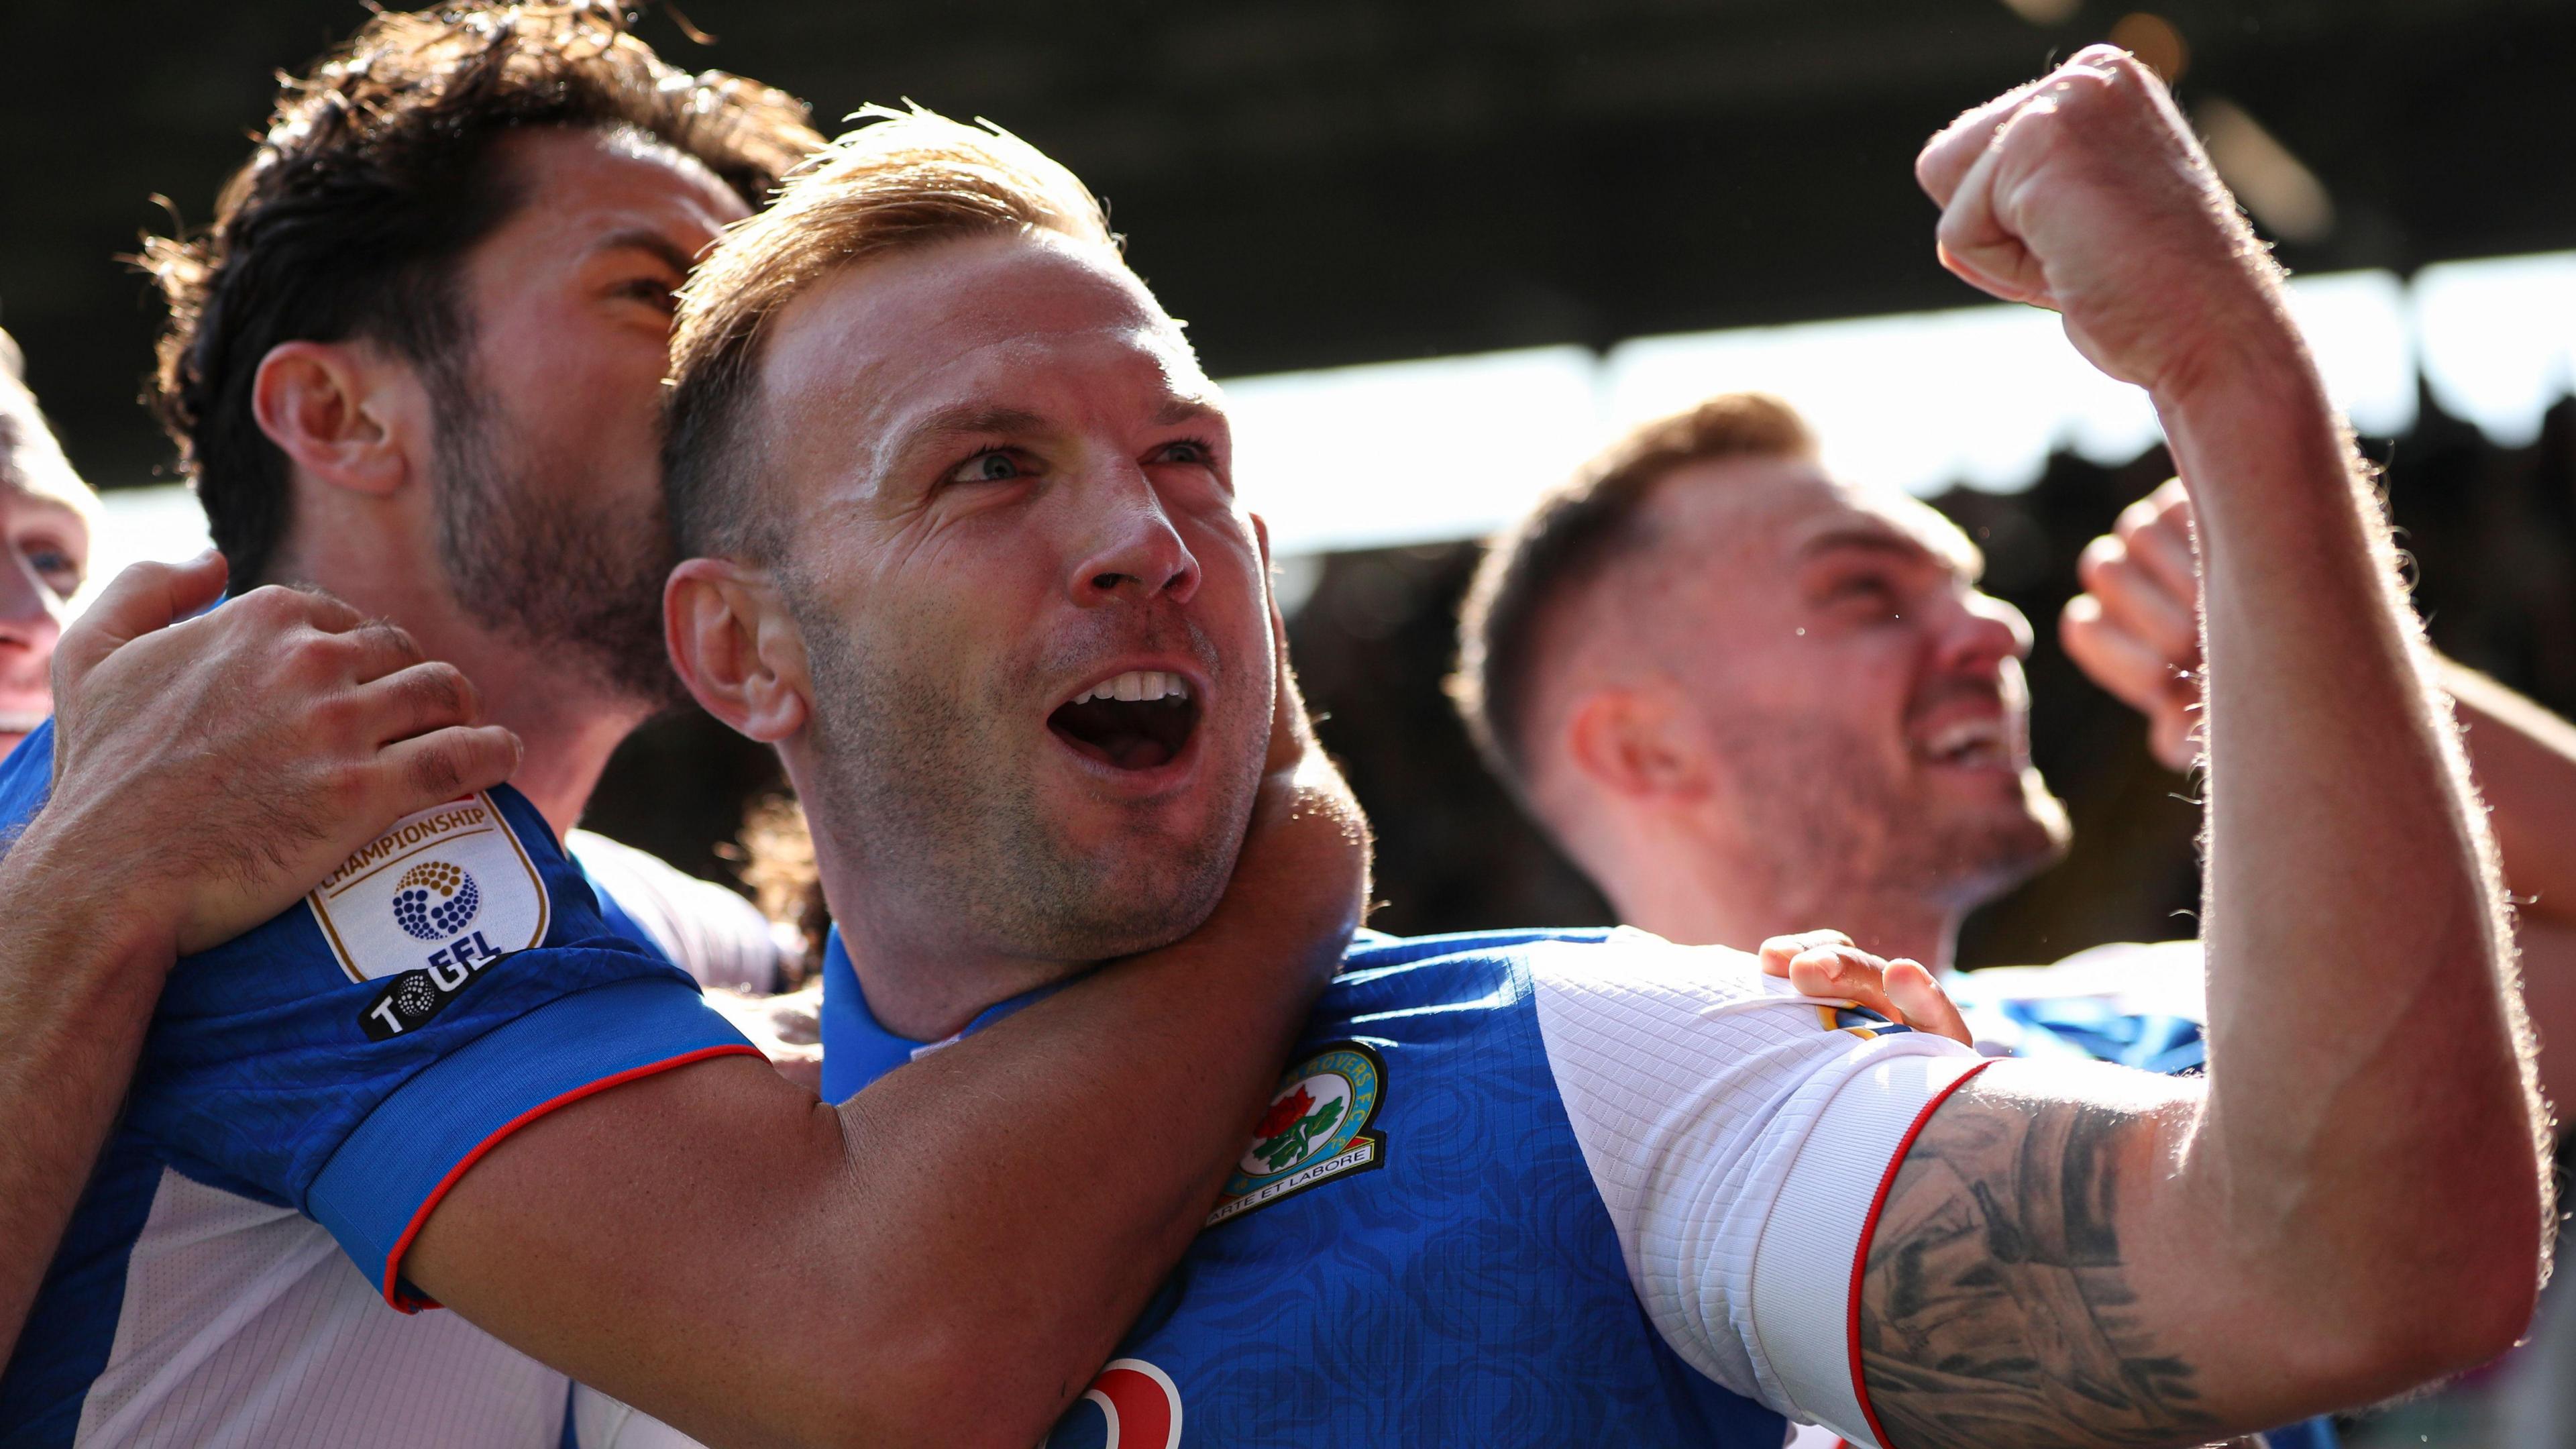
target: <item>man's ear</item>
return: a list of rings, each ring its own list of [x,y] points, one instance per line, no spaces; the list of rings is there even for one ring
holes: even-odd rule
[[[427,398],[412,366],[394,361],[380,349],[363,343],[322,343],[300,340],[281,344],[265,354],[253,381],[252,411],[259,428],[295,465],[328,485],[375,496],[390,495],[411,475],[413,449],[426,444]]]
[[[713,716],[754,741],[775,745],[801,732],[811,716],[811,687],[802,635],[767,572],[724,559],[700,557],[681,561],[666,581],[664,607],[666,646],[675,671],[696,700]]]
[[[1579,774],[1607,793],[1634,799],[1695,799],[1707,793],[1709,780],[1673,702],[1663,690],[1608,685],[1583,696],[1567,716],[1563,738],[1567,760]]]
[[[1260,514],[1247,514],[1255,539],[1262,595],[1268,610],[1275,641],[1284,660],[1286,636],[1283,613],[1277,595],[1278,578],[1272,557],[1266,520]]]
[[[1257,513],[1248,513],[1254,535],[1258,555],[1265,579],[1272,572],[1274,565],[1268,528],[1265,517]]]

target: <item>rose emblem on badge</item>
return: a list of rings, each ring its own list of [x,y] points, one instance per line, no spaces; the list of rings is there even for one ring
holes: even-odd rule
[[[1285,1073],[1208,1222],[1211,1226],[1347,1175],[1376,1168],[1384,1164],[1384,1136],[1371,1128],[1383,1104],[1386,1067],[1375,1048],[1363,1042],[1341,1041],[1314,1048]]]

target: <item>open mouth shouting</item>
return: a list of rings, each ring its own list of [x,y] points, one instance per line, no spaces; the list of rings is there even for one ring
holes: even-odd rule
[[[1914,742],[1916,755],[1935,765],[1994,770],[2016,769],[2019,764],[2005,720],[1999,716],[1958,720],[1918,735]]]
[[[1177,673],[1153,670],[1130,670],[1093,684],[1053,711],[1048,720],[1050,730],[1078,754],[1121,771],[1151,771],[1176,760],[1191,740],[1200,720],[1200,705],[1189,682]]]

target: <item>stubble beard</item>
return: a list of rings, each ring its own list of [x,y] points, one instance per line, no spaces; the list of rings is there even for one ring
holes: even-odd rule
[[[439,367],[430,381],[439,421],[436,455],[440,472],[434,538],[444,578],[460,607],[476,625],[562,661],[592,688],[652,711],[670,707],[685,699],[665,655],[660,616],[662,585],[674,560],[656,488],[644,510],[614,508],[599,501],[617,491],[576,485],[557,474],[588,471],[582,464],[538,459],[469,381]]]
[[[805,640],[822,808],[813,823],[863,866],[872,896],[902,919],[942,934],[939,946],[1077,966],[1164,946],[1193,930],[1215,909],[1239,855],[1257,763],[1241,792],[1240,808],[1214,811],[1211,829],[1142,860],[1137,850],[1084,855],[1055,829],[1003,721],[1032,693],[1006,677],[980,687],[955,673],[868,648],[790,584],[790,604]]]
[[[1857,733],[1829,720],[1749,715],[1738,709],[1716,723],[1721,754],[1733,776],[1753,857],[1770,873],[1777,899],[1811,903],[1825,925],[1836,912],[1875,912],[1881,904],[1908,911],[1960,915],[2006,893],[2064,857],[2072,832],[2063,806],[2033,769],[2023,769],[2019,801],[1972,811],[1937,799],[1873,767],[1878,750]]]

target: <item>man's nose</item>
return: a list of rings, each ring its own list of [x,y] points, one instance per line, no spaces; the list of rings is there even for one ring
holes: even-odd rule
[[[1195,594],[1202,571],[1143,470],[1131,462],[1104,469],[1073,500],[1088,518],[1088,547],[1079,552],[1071,581],[1075,603],[1088,607],[1123,598],[1134,602],[1162,596],[1184,604]]]
[[[58,601],[52,589],[14,547],[5,547],[5,557],[0,557],[0,640],[33,649],[49,650],[59,632]]]
[[[2005,660],[2025,660],[2032,650],[2034,635],[2027,617],[2011,603],[1980,591],[1971,591],[1959,599],[1946,620],[1940,639],[1941,662],[1946,668],[1987,678],[1999,672]]]

